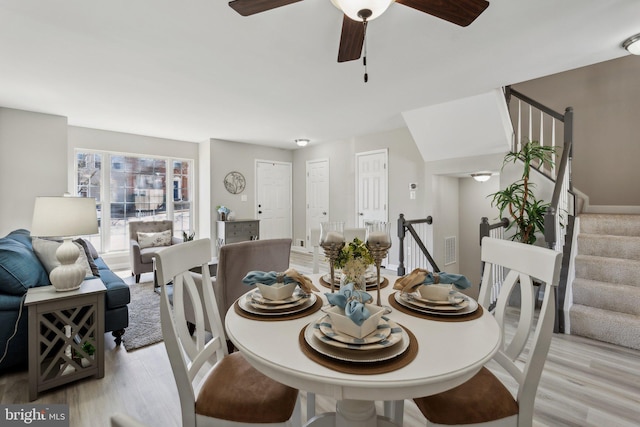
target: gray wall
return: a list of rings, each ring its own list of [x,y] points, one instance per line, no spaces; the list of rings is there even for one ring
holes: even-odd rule
[[[416,189],[416,199],[409,199],[409,183],[422,183],[424,174],[424,162],[407,128],[397,130],[314,145],[295,150],[293,155],[294,165],[293,169],[294,181],[293,197],[294,203],[294,237],[296,241],[305,238],[306,214],[306,161],[325,158],[329,159],[330,171],[330,221],[345,221],[345,227],[353,227],[356,221],[355,178],[355,157],[356,153],[387,148],[389,159],[389,181],[388,185],[389,195],[389,221],[395,223],[401,212],[409,219],[425,217],[423,192],[421,188]],[[398,239],[393,226],[392,231],[392,247],[390,251],[390,264],[396,264],[398,259]]]
[[[67,189],[67,171],[65,167],[67,160],[67,121],[66,117],[31,112],[0,107],[0,201],[0,235],[3,236],[17,228],[31,229],[34,202],[36,196],[61,196]]]
[[[203,163],[208,160],[210,172],[209,177],[209,183],[210,189],[209,200],[201,200],[208,208],[210,216],[211,238],[215,240],[215,222],[217,218],[217,206],[224,205],[233,211],[236,219],[256,219],[255,160],[268,160],[280,162],[292,162],[293,152],[288,150],[243,143],[214,139],[202,144],[209,144],[209,159],[201,159]],[[243,174],[246,180],[246,189],[240,194],[231,194],[224,188],[224,178],[230,171],[237,171]],[[247,200],[241,201],[244,194]]]
[[[640,156],[640,121],[637,116],[640,108],[640,58],[632,55],[625,57],[514,85],[514,89],[562,113],[567,106],[573,106],[575,115],[574,128],[574,144],[572,169],[574,186],[589,197],[590,204],[619,206],[640,205],[640,192],[628,190],[640,179],[640,169],[637,165],[637,160]]]

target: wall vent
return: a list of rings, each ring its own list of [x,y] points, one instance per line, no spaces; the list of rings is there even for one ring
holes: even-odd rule
[[[448,265],[453,264],[457,262],[456,257],[456,236],[446,237],[445,242],[444,265]]]

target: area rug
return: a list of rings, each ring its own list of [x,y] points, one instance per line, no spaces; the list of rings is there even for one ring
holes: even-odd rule
[[[129,305],[129,324],[123,336],[123,343],[127,351],[131,351],[143,347],[162,341],[163,339],[160,320],[160,295],[153,290],[153,282],[133,284],[130,286],[131,301]]]

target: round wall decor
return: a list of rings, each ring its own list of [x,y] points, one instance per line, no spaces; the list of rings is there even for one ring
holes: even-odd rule
[[[246,185],[246,181],[244,176],[240,172],[232,171],[227,174],[224,179],[224,184],[227,191],[232,194],[239,194],[245,189]]]

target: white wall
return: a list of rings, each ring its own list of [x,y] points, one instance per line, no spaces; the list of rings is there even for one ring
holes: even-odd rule
[[[433,216],[432,236],[425,244],[440,268],[444,270],[444,232],[454,230],[458,225],[458,216],[449,214],[446,208],[440,202],[443,198],[442,192],[450,191],[450,182],[441,180],[440,177],[469,177],[471,173],[479,171],[490,171],[498,173],[502,166],[504,154],[492,154],[483,156],[445,160],[425,163],[425,190],[426,214]],[[458,247],[461,241],[468,241],[478,236],[476,231],[470,236],[461,233],[466,230],[459,230]],[[490,218],[498,217],[496,209],[495,214],[483,214]],[[472,221],[478,223],[482,215]],[[461,271],[461,274],[466,274],[466,271]],[[442,185],[443,181],[447,185]]]
[[[67,160],[67,121],[66,117],[31,112],[0,107],[0,200],[0,235],[3,236],[17,228],[31,229],[31,225],[35,196],[61,196],[67,189],[67,170],[64,166]]]
[[[497,222],[497,210],[491,207],[491,198],[486,196],[500,190],[500,177],[494,175],[489,181],[479,183],[472,178],[459,178],[459,238],[458,242],[459,258],[459,272],[467,277],[473,285],[472,289],[466,293],[474,297],[478,296],[478,286],[481,280],[481,273],[479,234],[479,225],[482,217],[487,217],[492,224]]]
[[[306,161],[328,157],[330,166],[330,221],[345,221],[345,227],[354,227],[356,223],[355,174],[355,157],[356,153],[387,148],[389,159],[389,179],[388,188],[389,192],[388,215],[389,221],[395,224],[401,212],[408,219],[425,218],[423,190],[419,187],[423,181],[424,171],[424,162],[407,128],[401,128],[396,130],[315,145],[311,145],[294,151],[294,237],[296,241],[304,238],[306,231]],[[392,247],[390,251],[389,261],[391,265],[398,263],[398,240],[394,225],[392,229]],[[411,182],[420,184],[416,194],[416,199],[409,199],[409,186]]]

